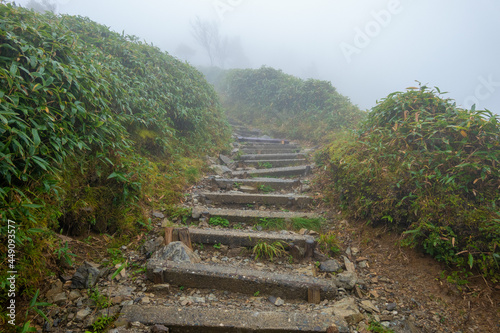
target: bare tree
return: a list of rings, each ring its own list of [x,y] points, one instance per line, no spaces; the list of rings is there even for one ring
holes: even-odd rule
[[[209,58],[211,66],[217,65],[223,66],[226,57],[227,43],[227,39],[221,36],[218,24],[214,21],[209,21],[201,20],[198,16],[195,21],[191,23],[191,33],[198,43],[205,51]]]

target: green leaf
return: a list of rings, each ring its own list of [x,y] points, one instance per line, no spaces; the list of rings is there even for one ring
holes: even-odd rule
[[[32,327],[31,325],[31,321],[27,321],[23,326],[20,332],[23,333],[31,332],[35,332],[37,331],[36,328]]]
[[[36,291],[34,296],[31,300],[29,304],[29,307],[33,307],[35,304],[40,291],[38,288],[37,291]]]
[[[468,256],[468,263],[471,270],[473,266],[474,259],[471,253],[469,253]]]
[[[113,274],[111,277],[111,281],[112,280],[127,266],[127,262],[124,262]]]
[[[12,76],[15,76],[17,72],[18,67],[16,63],[12,63],[10,68],[10,72]]]
[[[38,204],[25,204],[27,203],[20,205],[23,207],[30,208],[39,209],[37,208],[42,208],[45,206]]]
[[[38,132],[38,130],[34,128],[32,129],[33,141],[36,147],[37,146],[38,146],[41,142]]]

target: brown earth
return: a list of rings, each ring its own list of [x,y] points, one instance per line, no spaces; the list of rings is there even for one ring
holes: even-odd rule
[[[365,273],[372,278],[371,291],[371,298],[385,297],[389,302],[398,304],[398,308],[406,309],[419,328],[424,332],[500,332],[500,284],[488,282],[479,274],[471,277],[467,280],[457,284],[450,276],[451,283],[446,278],[453,273],[453,268],[446,266],[419,250],[401,246],[402,235],[389,231],[387,227],[376,227],[369,225],[364,221],[347,221],[341,219],[337,213],[331,213],[338,222],[332,228],[336,233],[344,248],[358,248],[360,251],[357,257],[364,257],[369,259],[369,267],[365,269]],[[391,285],[379,280],[391,279]],[[333,212],[333,208],[322,207],[322,211],[327,209]]]

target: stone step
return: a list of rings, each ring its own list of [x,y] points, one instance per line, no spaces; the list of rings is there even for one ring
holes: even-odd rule
[[[199,307],[157,306],[149,306],[129,305],[122,308],[121,317],[130,322],[140,322],[147,325],[161,324],[171,329],[171,332],[188,333],[200,332],[207,333],[228,333],[239,332],[243,333],[256,332],[271,332],[278,333],[295,332],[310,333],[324,332],[339,319],[331,314],[315,312],[292,312],[262,311],[235,309],[229,309],[223,310],[215,308]]]
[[[246,137],[257,137],[263,134],[261,133],[263,132],[256,130],[241,129],[237,129],[234,131],[237,136]]]
[[[300,152],[300,148],[273,148],[267,149],[261,148],[257,149],[251,148],[244,148],[240,149],[241,153],[246,154],[260,154],[264,155],[273,154],[292,154]]]
[[[302,165],[308,164],[306,159],[290,159],[274,160],[268,159],[270,160],[250,160],[240,161],[241,164],[248,166],[250,166],[262,169],[263,168],[273,168],[284,167]]]
[[[241,155],[239,158],[244,161],[251,160],[282,160],[299,159],[303,159],[305,158],[305,154],[297,153],[285,154],[287,153],[282,153],[278,154],[251,154]]]
[[[253,137],[248,137],[238,136],[237,139],[241,142],[248,142],[267,143],[274,143],[289,144],[290,141],[285,139],[273,139],[269,138]]]
[[[278,241],[288,244],[292,243],[303,249],[307,240],[314,241],[314,237],[306,235],[287,234],[283,234],[276,232],[257,232],[222,229],[211,229],[189,228],[190,238],[193,243],[212,244],[216,244],[220,243],[228,246],[232,248],[243,247],[253,247],[261,240],[270,243]]]
[[[243,143],[240,147],[240,148],[247,149],[300,149],[302,148],[298,145],[291,143],[287,144],[283,144],[279,143],[279,144],[270,143],[264,144],[258,143],[254,143],[248,142],[250,143]]]
[[[228,209],[220,208],[215,208],[199,207],[197,206],[192,208],[192,217],[197,220],[202,215],[206,215],[207,212],[211,217],[216,216],[227,219],[230,223],[258,223],[262,219],[268,219],[279,218],[288,219],[300,217],[307,218],[319,218],[320,216],[314,213],[298,212],[267,211],[253,210]]]
[[[239,171],[233,171],[232,174],[233,177],[241,177],[245,178],[246,176],[250,176],[264,177],[269,176],[273,177],[294,176],[300,175],[302,176],[306,176],[310,174],[312,169],[310,165],[300,165],[302,166],[286,167],[275,168],[265,169],[259,169]]]
[[[221,193],[211,192],[200,193],[200,199],[207,203],[207,200],[211,201],[210,204],[256,204],[275,205],[291,207],[298,207],[302,208],[312,204],[313,200],[311,197],[302,195],[296,195],[292,194],[288,195],[278,194],[256,194],[232,192]]]
[[[240,185],[250,186],[256,189],[260,186],[264,186],[269,187],[275,190],[290,190],[297,187],[301,186],[301,182],[299,180],[295,180],[275,178],[254,178],[242,179],[234,178],[228,179],[224,178],[220,179],[214,178],[213,182],[214,181],[220,189],[230,189],[235,188]]]
[[[147,278],[157,284],[167,284],[192,288],[215,289],[252,295],[259,290],[260,294],[288,299],[308,300],[308,289],[319,289],[321,299],[334,299],[337,294],[337,283],[335,278],[317,278],[310,276],[271,272],[254,269],[229,266],[218,264],[213,264],[182,262],[176,262],[157,259],[148,259],[146,274]]]

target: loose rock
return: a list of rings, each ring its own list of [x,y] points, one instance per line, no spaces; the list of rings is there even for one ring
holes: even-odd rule
[[[71,288],[76,289],[87,289],[94,286],[100,276],[100,272],[97,265],[86,261],[79,267],[77,269],[76,273],[73,275],[72,280]]]
[[[340,264],[337,260],[333,259],[322,262],[321,265],[320,263],[319,269],[324,272],[336,272],[340,270],[341,269],[341,265]]]
[[[177,262],[186,262],[197,263],[201,262],[201,258],[182,242],[176,241],[177,242],[172,242],[166,246],[154,253],[150,260],[165,260]]]

